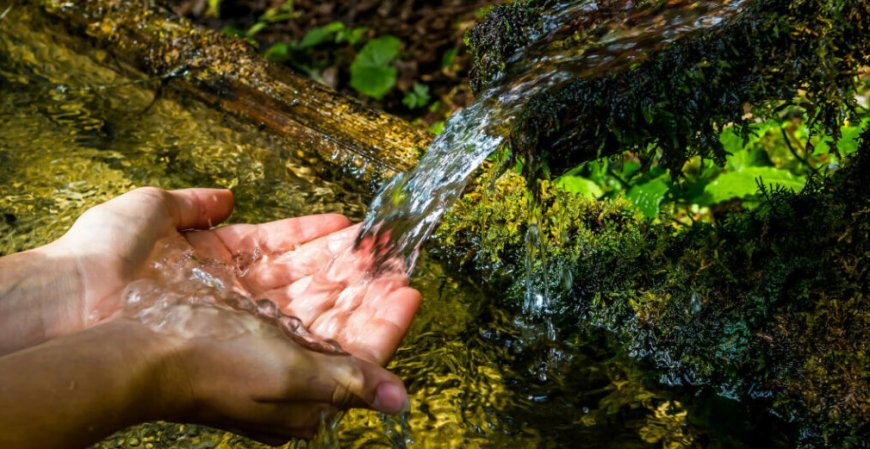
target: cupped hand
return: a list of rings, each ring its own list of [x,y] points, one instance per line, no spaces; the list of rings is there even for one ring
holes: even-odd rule
[[[420,301],[420,294],[409,286],[404,272],[372,276],[371,244],[352,249],[358,231],[345,216],[331,214],[292,218],[258,225],[240,224],[209,230],[229,216],[233,207],[233,196],[229,191],[216,189],[191,189],[168,191],[155,188],[140,188],[89,210],[78,219],[68,233],[52,245],[55,251],[75,259],[82,292],[77,297],[79,304],[69,305],[71,329],[79,330],[109,319],[122,308],[121,291],[140,275],[159,241],[181,232],[198,255],[231,263],[236,255],[260,253],[241,282],[255,299],[263,297],[273,300],[287,314],[299,317],[312,333],[322,338],[333,339],[354,356],[383,365],[390,359],[409,327]]]

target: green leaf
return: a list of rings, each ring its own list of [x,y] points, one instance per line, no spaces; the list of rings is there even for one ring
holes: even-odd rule
[[[776,185],[794,191],[802,189],[806,182],[805,177],[792,174],[788,171],[771,167],[749,167],[742,170],[723,173],[706,186],[705,192],[709,197],[709,205],[736,198],[745,198],[757,193],[758,189],[756,179],[760,178],[765,185]]]
[[[208,7],[204,14],[206,17],[210,17],[219,18],[220,16],[220,6],[221,0],[208,0],[207,3]]]
[[[458,48],[454,47],[445,51],[442,56],[441,65],[442,68],[448,68],[452,66],[455,60],[458,53]]]
[[[726,157],[726,168],[728,171],[735,172],[743,170],[750,167],[759,167],[770,166],[771,164],[768,154],[762,147],[753,146],[743,150],[737,151]]]
[[[401,46],[401,42],[398,38],[391,36],[382,36],[368,42],[361,50],[353,63],[369,66],[385,66],[391,63],[397,57]]]
[[[309,31],[298,44],[299,49],[307,49],[318,45],[324,42],[332,40],[334,35],[338,32],[344,29],[344,24],[340,22],[333,22],[322,27],[317,27]]]
[[[725,150],[728,153],[734,154],[743,150],[744,148],[744,141],[742,137],[735,132],[733,127],[726,128],[719,136],[719,139]]]
[[[351,86],[361,93],[376,99],[381,99],[395,87],[397,72],[395,68],[387,66],[352,66],[351,71]]]
[[[429,86],[425,85],[426,84],[415,83],[413,89],[405,93],[402,103],[410,109],[415,109],[425,107],[431,99]]]
[[[268,9],[259,17],[258,21],[270,24],[291,20],[298,17],[298,13],[294,11],[293,0],[285,0],[284,2],[276,6],[274,6]]]
[[[286,61],[290,59],[289,50],[289,45],[286,43],[275,43],[264,53],[264,57],[268,60],[278,62],[282,62]]]
[[[645,183],[636,185],[631,188],[626,195],[626,198],[642,211],[647,218],[655,218],[659,212],[659,207],[670,187],[666,179],[668,175],[664,175]]]
[[[349,29],[346,28],[341,30],[336,33],[335,42],[340,43],[346,42],[351,45],[355,45],[361,41],[368,29],[367,27],[355,27],[357,28]]]
[[[868,120],[864,119],[860,124],[856,124],[856,126],[846,126],[842,128],[842,134],[841,138],[837,143],[837,150],[843,155],[849,155],[853,154],[857,151],[862,130],[866,127]]]
[[[556,179],[556,185],[564,191],[582,195],[590,199],[596,199],[603,195],[603,191],[599,185],[593,181],[579,176],[563,176]]]
[[[252,37],[264,29],[268,26],[268,23],[264,22],[258,22],[254,24],[244,33],[248,37]]]
[[[430,126],[429,130],[432,134],[437,136],[443,132],[445,127],[445,122],[443,121],[437,121]],[[495,153],[492,154],[495,155]]]
[[[383,36],[370,41],[360,50],[351,66],[351,86],[359,92],[379,100],[394,87],[396,82],[397,70],[389,64],[398,56],[401,41],[393,36]]]
[[[630,179],[634,175],[639,172],[642,166],[640,162],[634,161],[626,161],[623,165],[621,175],[623,179]]]

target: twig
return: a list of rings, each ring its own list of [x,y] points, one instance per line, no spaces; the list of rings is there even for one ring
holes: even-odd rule
[[[792,145],[790,140],[784,128],[780,127],[782,135],[787,147],[793,156],[798,160],[809,168],[814,174],[818,174],[818,170],[810,164],[810,163],[806,158],[802,158],[797,152]]]
[[[5,9],[1,14],[0,12],[0,21],[2,21],[12,9],[12,5],[11,5]]]

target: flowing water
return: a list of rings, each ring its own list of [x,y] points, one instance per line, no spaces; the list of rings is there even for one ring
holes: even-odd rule
[[[508,73],[479,95],[473,104],[449,118],[442,133],[433,142],[415,169],[392,179],[371,203],[361,236],[374,235],[376,241],[387,241],[384,251],[387,255],[403,255],[410,273],[422,245],[436,227],[441,216],[465,188],[470,178],[487,158],[507,142],[507,128],[516,118],[529,98],[575,78],[598,76],[622,69],[645,59],[648,55],[687,33],[704,31],[719,24],[737,12],[746,1],[670,1],[665,8],[631,9],[632,2],[616,2],[603,12],[596,1],[583,0],[566,3],[543,16],[540,35],[530,37],[531,46],[510,58]],[[533,203],[528,238],[528,268],[535,264],[545,264],[545,252],[537,242],[535,223],[542,212]],[[525,305],[528,312],[539,313],[544,311],[549,303],[549,292],[534,290],[529,282]]]
[[[556,341],[535,339],[536,330],[516,321],[517,312],[502,305],[501,294],[428,258],[420,246],[440,214],[485,154],[500,143],[490,130],[475,123],[499,110],[478,105],[454,119],[451,132],[431,154],[459,145],[449,173],[431,172],[429,178],[417,174],[391,183],[393,195],[381,195],[372,208],[368,231],[389,232],[416,271],[412,283],[425,297],[417,318],[390,368],[406,381],[413,407],[409,415],[385,420],[373,412],[351,410],[322,441],[291,444],[295,447],[410,448],[713,447],[777,447],[779,435],[765,432],[763,421],[757,428],[739,404],[711,396],[696,396],[655,384],[656,376],[617,350],[607,335],[589,331],[563,335]],[[121,75],[111,57],[70,37],[21,6],[15,6],[0,21],[0,255],[32,248],[57,238],[86,209],[139,185],[156,185],[166,188],[209,186],[232,188],[238,201],[232,222],[261,222],[310,213],[338,212],[360,220],[366,211],[362,188],[340,175],[340,170],[290,142],[275,138],[169,91],[152,105],[158,83]],[[148,423],[125,430],[94,446],[98,448],[245,448],[261,446],[240,436],[205,427],[182,424]],[[244,264],[199,272],[199,285],[225,286],[244,272]],[[204,264],[190,265],[189,253],[170,251],[162,258],[194,272]],[[421,195],[429,180],[437,180],[443,185],[428,197]],[[542,347],[560,363],[541,364]],[[189,330],[190,316],[175,321],[180,331]],[[386,197],[399,212],[388,212]],[[280,321],[269,309],[259,312]],[[243,320],[240,325],[259,325],[257,321]],[[241,330],[230,328],[220,338]]]

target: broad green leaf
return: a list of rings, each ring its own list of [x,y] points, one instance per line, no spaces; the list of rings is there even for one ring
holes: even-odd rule
[[[605,158],[603,158],[598,160],[592,161],[588,163],[589,173],[589,178],[597,182],[602,182],[607,175],[609,165],[609,161]]]
[[[561,189],[567,192],[572,193],[579,194],[591,199],[595,199],[603,195],[603,191],[598,184],[591,180],[578,176],[564,176],[557,178],[556,185]]]
[[[738,171],[751,166],[765,166],[770,165],[769,158],[763,148],[754,145],[766,131],[760,129],[766,124],[758,124],[759,128],[753,127],[756,133],[750,136],[748,141],[744,144],[744,140],[740,135],[736,133],[733,127],[727,128],[720,134],[719,138],[725,150],[729,154],[726,159],[726,168],[730,171]]]
[[[735,172],[743,170],[750,167],[759,167],[770,166],[771,164],[768,154],[763,148],[756,146],[751,146],[746,149],[737,151],[726,157],[726,169],[731,172]]]
[[[743,138],[736,133],[733,127],[728,127],[719,136],[720,143],[722,144],[726,152],[731,153],[735,153],[743,150],[744,146]]]
[[[664,175],[642,184],[635,185],[626,193],[626,198],[642,211],[646,217],[653,218],[657,216],[659,212],[659,207],[669,189],[669,185],[666,179],[668,175]]]
[[[709,195],[709,203],[713,204],[736,198],[744,198],[756,194],[758,190],[756,179],[760,178],[765,185],[776,185],[794,191],[802,189],[806,182],[805,177],[792,174],[788,171],[771,167],[749,167],[742,170],[723,173],[706,186],[705,193]]]
[[[353,64],[368,66],[385,66],[391,63],[398,55],[401,46],[401,42],[398,38],[391,36],[383,36],[370,41],[361,49]]]
[[[397,70],[389,64],[398,56],[401,40],[391,36],[384,36],[369,41],[359,52],[351,66],[351,86],[358,91],[376,99],[380,99],[394,87],[396,82]]]
[[[352,66],[351,71],[351,86],[359,92],[376,99],[381,99],[392,90],[395,85],[397,76],[397,70],[389,66]]]

